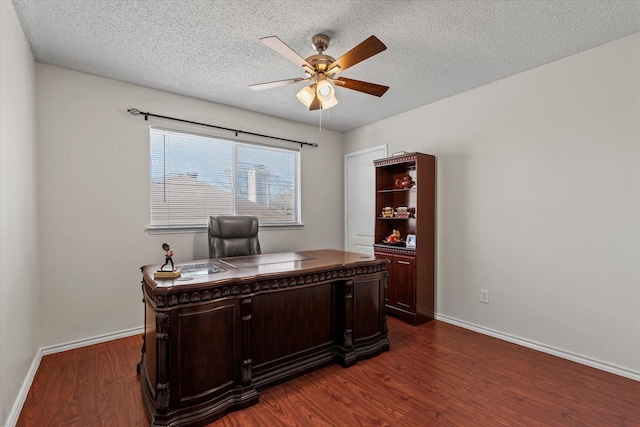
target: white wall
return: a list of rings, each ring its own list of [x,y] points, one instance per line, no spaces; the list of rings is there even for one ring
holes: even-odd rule
[[[161,242],[168,241],[171,245],[177,262],[209,257],[205,233],[150,235],[145,229],[149,223],[149,125],[185,129],[180,123],[150,118],[147,122],[126,112],[127,107],[147,112],[319,144],[319,148],[304,147],[301,152],[303,228],[275,231],[264,229],[259,232],[263,252],[325,248],[340,249],[342,244],[342,134],[275,118],[42,64],[37,64],[37,76],[40,205],[42,300],[41,345],[45,347],[143,326],[143,313],[140,266],[164,262]],[[209,128],[192,126],[191,131],[207,133]],[[220,135],[234,137],[229,132]]]
[[[440,318],[466,323],[598,362],[640,377],[640,33],[353,131],[345,135],[347,153],[388,142],[390,153],[402,150],[428,152],[438,157],[437,312]],[[479,303],[480,288],[490,290],[490,305]]]
[[[0,223],[0,425],[5,425],[39,347],[37,332],[38,309],[36,194],[35,63],[11,2],[0,1]]]

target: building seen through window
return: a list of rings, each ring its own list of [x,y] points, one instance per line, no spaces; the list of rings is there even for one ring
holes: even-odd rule
[[[300,223],[299,203],[299,150],[266,146],[156,128],[150,128],[151,190],[151,227],[196,227],[206,225],[210,215],[256,215],[262,225],[291,225]]]

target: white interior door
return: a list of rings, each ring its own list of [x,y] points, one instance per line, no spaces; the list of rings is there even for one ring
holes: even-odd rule
[[[387,149],[386,145],[345,155],[345,227],[346,233],[344,250],[366,254],[373,255],[374,232],[375,222],[375,175],[374,160],[386,157]]]

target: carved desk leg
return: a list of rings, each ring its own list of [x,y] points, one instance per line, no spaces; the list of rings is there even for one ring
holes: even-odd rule
[[[157,371],[156,394],[155,405],[156,411],[160,414],[165,414],[169,407],[170,398],[169,371],[169,342],[170,320],[170,314],[161,312],[156,312],[156,339],[158,351]]]
[[[141,372],[142,366],[144,359],[144,355],[146,351],[146,331],[144,331],[142,335],[142,338],[143,344],[142,344],[140,360],[136,365],[136,369],[138,376]],[[142,283],[142,288],[143,296],[142,303],[146,305],[146,302],[144,296],[144,280]],[[145,317],[146,315],[146,309],[145,311]],[[146,318],[145,320],[145,325],[146,323]]]
[[[142,344],[140,360],[137,364],[136,367],[137,374],[140,375],[142,367],[142,365],[144,361],[144,355],[146,351],[146,336],[144,333],[141,338],[143,343]]]
[[[259,396],[253,382],[252,369],[252,358],[251,337],[253,302],[252,298],[246,298],[241,301],[240,307],[241,315],[241,333],[242,337],[241,350],[241,364],[240,368],[241,372],[241,386],[239,391],[238,408],[244,408],[258,403]]]
[[[385,334],[388,334],[387,319],[386,308],[385,310],[384,302],[386,301],[388,289],[388,273],[385,271],[383,282],[384,285],[382,286],[383,292],[381,296],[382,305],[383,321],[384,322],[383,326],[383,330]]]
[[[347,367],[356,364],[356,355],[353,349],[353,321],[354,313],[353,288],[354,284],[353,280],[349,280],[337,284],[338,306],[339,313],[339,318],[342,318],[342,331],[336,331],[342,334],[342,341],[340,345],[343,351],[342,358],[340,362],[342,366]],[[336,338],[340,340],[340,335]]]
[[[252,308],[252,298],[245,298],[241,303],[242,336],[242,352],[241,361],[242,385],[247,386],[251,384],[252,379],[252,375],[251,371],[252,367],[251,352],[251,330]]]

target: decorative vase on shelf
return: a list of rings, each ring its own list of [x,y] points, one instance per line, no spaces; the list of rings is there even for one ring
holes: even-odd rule
[[[398,188],[407,189],[412,188],[415,184],[411,176],[407,174],[408,175],[405,175],[401,178],[397,178],[395,181],[395,186]]]

